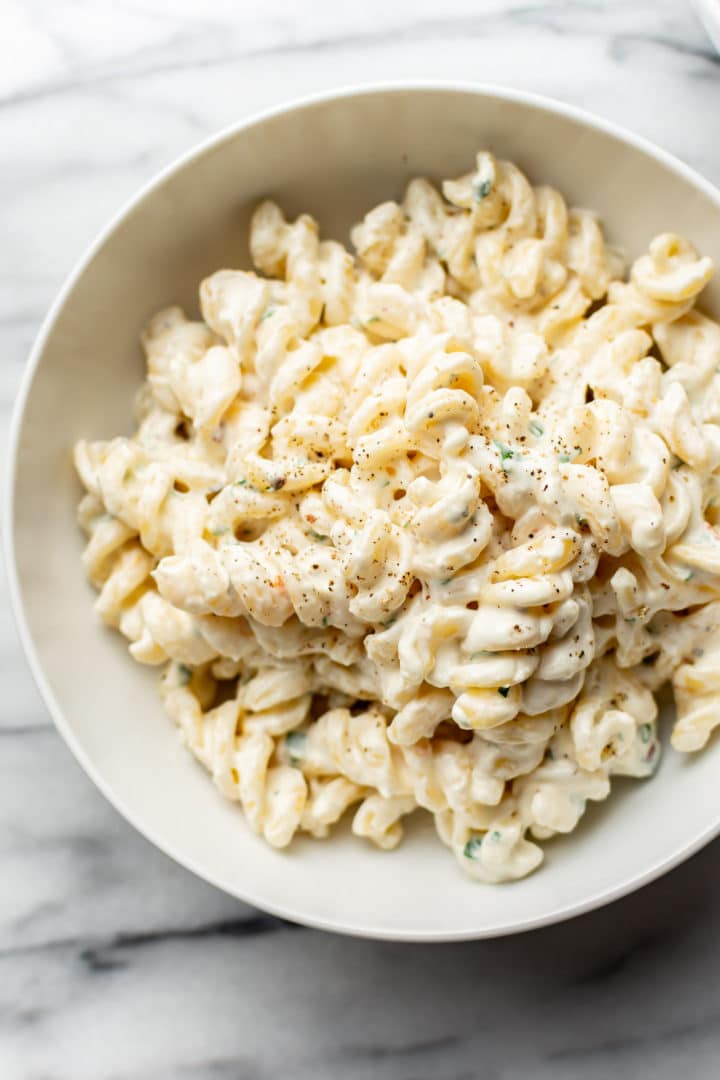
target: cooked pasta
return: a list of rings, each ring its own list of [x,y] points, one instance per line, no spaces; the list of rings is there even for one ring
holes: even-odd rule
[[[126,636],[136,661],[164,665],[161,697],[182,738],[226,797],[239,802],[250,826],[278,848],[300,831],[322,838],[351,809],[353,833],[387,849],[401,841],[404,818],[420,808],[434,815],[439,835],[469,876],[491,883],[522,877],[541,864],[545,840],[575,829],[589,802],[606,799],[614,776],[648,777],[659,762],[654,691],[670,681],[678,710],[671,743],[679,752],[700,750],[720,720],[720,327],[693,307],[714,266],[675,234],[659,235],[626,274],[592,212],[568,208],[556,190],[532,186],[517,167],[482,151],[470,173],[437,188],[423,178],[410,181],[403,200],[374,207],[350,233],[355,253],[321,237],[307,214],[291,223],[271,201],[255,209],[249,245],[256,272],[219,270],[200,285],[201,322],[172,307],[154,316],[143,337],[148,377],[138,396],[136,435],[76,445],[74,461],[86,490],[79,519],[89,538],[84,560],[103,620]]]

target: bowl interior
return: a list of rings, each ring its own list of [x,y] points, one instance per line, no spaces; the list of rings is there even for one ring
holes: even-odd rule
[[[81,565],[82,539],[74,518],[79,489],[71,467],[70,448],[79,435],[98,438],[132,430],[132,400],[143,372],[138,337],[149,314],[177,301],[195,313],[198,281],[220,266],[248,267],[247,226],[255,201],[270,194],[292,215],[307,210],[319,219],[324,234],[346,240],[349,226],[378,201],[401,196],[405,181],[416,174],[438,179],[467,171],[480,147],[513,160],[535,181],[555,185],[571,203],[599,211],[610,239],[634,256],[660,231],[678,231],[720,260],[720,204],[712,192],[657,155],[564,111],[491,92],[437,87],[364,91],[302,105],[227,134],[171,171],[125,213],[82,267],[41,340],[19,434],[15,472],[15,509],[11,526],[26,638],[46,697],[66,738],[103,791],[136,826],[178,860],[233,894],[291,918],[355,933],[402,938],[470,938],[524,928],[586,908],[653,875],[708,838],[720,823],[717,744],[691,760],[666,751],[658,776],[651,782],[618,782],[608,803],[594,807],[573,836],[546,844],[546,866],[524,882],[500,887],[476,885],[465,879],[427,821],[413,824],[402,847],[388,856],[341,832],[329,842],[297,841],[288,853],[277,854],[250,833],[239,810],[221,797],[203,771],[180,746],[156,694],[157,673],[132,663],[120,638],[100,627]],[[720,285],[706,292],[702,307],[720,317]]]

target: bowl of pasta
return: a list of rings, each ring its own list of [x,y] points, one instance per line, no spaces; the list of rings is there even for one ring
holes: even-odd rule
[[[201,877],[269,912],[329,930],[401,940],[466,939],[520,931],[569,917],[626,893],[679,863],[720,831],[720,747],[712,736],[720,711],[720,290],[712,272],[720,251],[720,194],[664,151],[568,106],[505,90],[459,84],[358,87],[276,109],[223,132],[171,166],[121,211],[81,261],[50,312],[35,346],[14,419],[6,529],[12,592],[26,653],[58,728],[87,772],[120,812],[159,847]]]

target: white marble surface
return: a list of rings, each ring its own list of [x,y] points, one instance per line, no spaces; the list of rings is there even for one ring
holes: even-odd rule
[[[458,946],[402,946],[347,940],[280,924],[205,886],[157,852],[117,816],[81,772],[56,735],[21,657],[3,587],[0,624],[0,1072],[1,1080],[334,1079],[481,1080],[568,1080],[716,1078],[720,1073],[720,844],[712,845],[683,868],[631,898],[568,924],[512,939]],[[537,0],[366,0],[350,7],[335,0],[214,0],[5,0],[0,7],[4,46],[0,79],[0,437],[6,438],[12,402],[32,338],[55,291],[83,248],[118,205],[165,163],[213,130],[263,106],[334,85],[388,78],[435,76],[492,81],[554,95],[621,122],[664,145],[720,183],[720,64],[686,0],[556,2]]]

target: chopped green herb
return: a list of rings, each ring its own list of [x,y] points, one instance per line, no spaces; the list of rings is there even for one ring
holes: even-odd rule
[[[577,513],[575,516],[577,524],[581,526],[587,525],[587,519],[583,516]]]
[[[515,456],[515,452],[497,439],[493,439],[494,444],[500,453],[502,462]]]
[[[305,732],[294,731],[289,733],[285,736],[285,744],[288,751],[291,765],[296,766],[305,755],[307,747],[307,737]]]
[[[498,687],[498,693],[505,698],[509,697],[508,696],[510,691],[510,687]]]
[[[305,749],[307,737],[306,732],[296,731],[291,731],[285,735],[285,742],[288,749],[296,753],[299,753]]]
[[[537,420],[532,420],[529,425],[529,429],[532,434],[537,437],[540,437],[544,435],[544,428]]]
[[[483,838],[479,836],[475,836],[468,840],[464,846],[463,851],[464,858],[465,857],[472,860],[477,860],[480,856]]]
[[[493,443],[500,453],[501,463],[501,468],[505,471],[509,471],[511,467],[512,458],[513,459],[520,456],[517,452],[505,445],[497,439],[493,439]]]
[[[452,580],[452,576],[440,580],[439,585],[444,586],[450,584]]]
[[[645,744],[649,742],[652,736],[652,728],[649,723],[641,724],[638,729],[638,733],[641,741]]]
[[[482,202],[490,193],[492,189],[492,181],[489,179],[475,180],[472,185],[472,191],[475,201],[478,203]]]
[[[490,835],[490,840],[494,842],[499,842],[501,839],[501,832],[495,829]]]
[[[268,306],[259,318],[259,322],[262,322],[276,313],[277,308],[272,306]]]
[[[242,479],[235,482],[235,486],[245,486],[247,485],[247,481],[246,479]]]
[[[324,616],[321,622],[322,627],[327,627],[328,625],[328,617]]]
[[[178,664],[178,672],[180,679],[180,685],[185,686],[191,681],[193,673],[189,667],[182,663]]]
[[[558,459],[560,463],[567,463],[571,461],[571,456],[565,453],[558,454]]]
[[[324,542],[330,538],[327,535],[321,534],[314,530],[310,530],[310,535],[315,539],[319,541]]]

